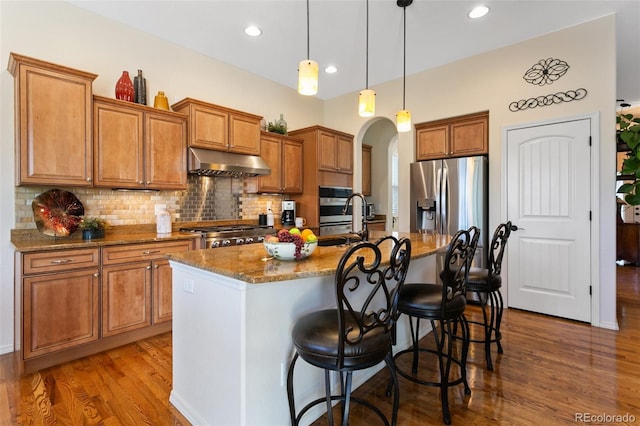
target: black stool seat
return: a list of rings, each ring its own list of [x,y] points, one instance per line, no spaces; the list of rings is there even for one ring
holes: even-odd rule
[[[392,331],[398,316],[397,309],[398,295],[404,283],[411,255],[411,241],[407,238],[398,239],[388,235],[374,243],[364,241],[348,248],[337,266],[335,277],[336,308],[317,311],[304,315],[296,321],[291,333],[295,353],[289,366],[287,378],[287,392],[292,426],[296,426],[308,410],[319,404],[326,404],[328,422],[333,425],[333,401],[339,401],[341,405],[342,425],[348,426],[350,402],[356,402],[370,409],[387,425],[396,425],[399,400],[399,389],[392,354]],[[391,422],[374,403],[351,396],[352,372],[375,366],[384,361],[390,372],[394,388]],[[325,396],[309,402],[296,413],[293,385],[295,364],[298,358],[324,370]],[[339,372],[340,388],[339,394],[332,393],[330,371]],[[380,246],[389,245],[389,260],[383,261]]]
[[[491,275],[489,269],[472,267],[469,272],[469,276],[467,284],[467,290],[473,292],[480,291],[478,292],[494,291],[501,288],[502,284],[502,280],[500,275]]]
[[[439,319],[442,317],[447,320],[456,318],[463,314],[466,304],[466,298],[462,295],[456,295],[446,305],[443,313],[442,300],[442,285],[423,283],[405,283],[401,291],[398,304],[398,308],[399,312],[404,313],[410,316],[428,319]]]
[[[416,383],[440,388],[443,423],[451,424],[451,419],[448,401],[448,387],[463,383],[465,394],[469,395],[471,391],[466,378],[466,361],[468,349],[469,328],[464,313],[466,306],[466,284],[468,272],[479,240],[480,230],[474,226],[467,230],[460,230],[453,236],[446,253],[440,274],[442,284],[422,283],[407,283],[400,289],[398,304],[398,313],[409,315],[412,343],[411,348],[398,352],[393,356],[397,373]],[[436,354],[439,376],[437,381],[428,380],[418,374],[418,366],[420,355],[424,353]],[[430,321],[436,349],[429,349],[419,346],[420,334],[420,323],[422,319]],[[406,354],[412,354],[411,374],[398,367],[398,359]],[[453,342],[458,323],[462,332],[462,350],[458,354],[454,349]],[[459,376],[450,377],[452,363],[460,368]]]
[[[305,316],[296,322],[292,331],[292,339],[296,350],[302,359],[311,364],[321,368],[334,368],[340,362],[338,326],[338,311],[333,309],[314,312]],[[357,343],[344,346],[343,368],[348,369],[353,367],[362,368],[375,365],[384,360],[391,349],[391,335],[378,328],[367,334]],[[358,330],[357,324],[349,318],[345,323],[346,329]]]

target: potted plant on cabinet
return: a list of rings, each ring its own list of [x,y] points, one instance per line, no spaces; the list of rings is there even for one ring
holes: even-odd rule
[[[97,217],[83,216],[79,226],[82,231],[82,240],[88,240],[96,238],[104,238],[105,234],[105,230],[108,225],[106,221],[102,219]]]
[[[628,181],[619,187],[617,192],[624,195],[624,201],[631,205],[640,205],[640,118],[635,117],[631,114],[627,114],[619,113],[616,118],[618,127],[617,132],[617,141],[618,151],[626,151],[628,156],[624,159],[619,179]]]

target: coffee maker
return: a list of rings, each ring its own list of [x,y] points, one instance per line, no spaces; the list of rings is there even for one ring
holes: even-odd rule
[[[282,208],[281,221],[282,225],[287,226],[295,226],[296,205],[295,201],[290,200],[286,200],[282,202]]]

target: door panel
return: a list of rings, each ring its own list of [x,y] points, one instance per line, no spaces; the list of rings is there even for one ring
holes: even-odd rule
[[[507,131],[507,203],[508,217],[519,230],[512,232],[507,248],[508,258],[508,306],[583,321],[591,321],[590,274],[590,146],[590,120],[586,119],[511,130]]]

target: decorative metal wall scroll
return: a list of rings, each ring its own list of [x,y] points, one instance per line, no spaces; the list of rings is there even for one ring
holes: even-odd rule
[[[575,90],[571,90],[564,92],[559,92],[542,96],[512,102],[509,106],[510,111],[515,112],[537,107],[540,106],[546,106],[565,102],[569,102],[582,99],[587,96],[587,90],[583,88],[580,88]]]
[[[541,59],[535,64],[524,74],[523,79],[531,84],[542,86],[547,84],[551,84],[566,74],[569,68],[568,62],[558,59],[549,58],[545,60]]]

